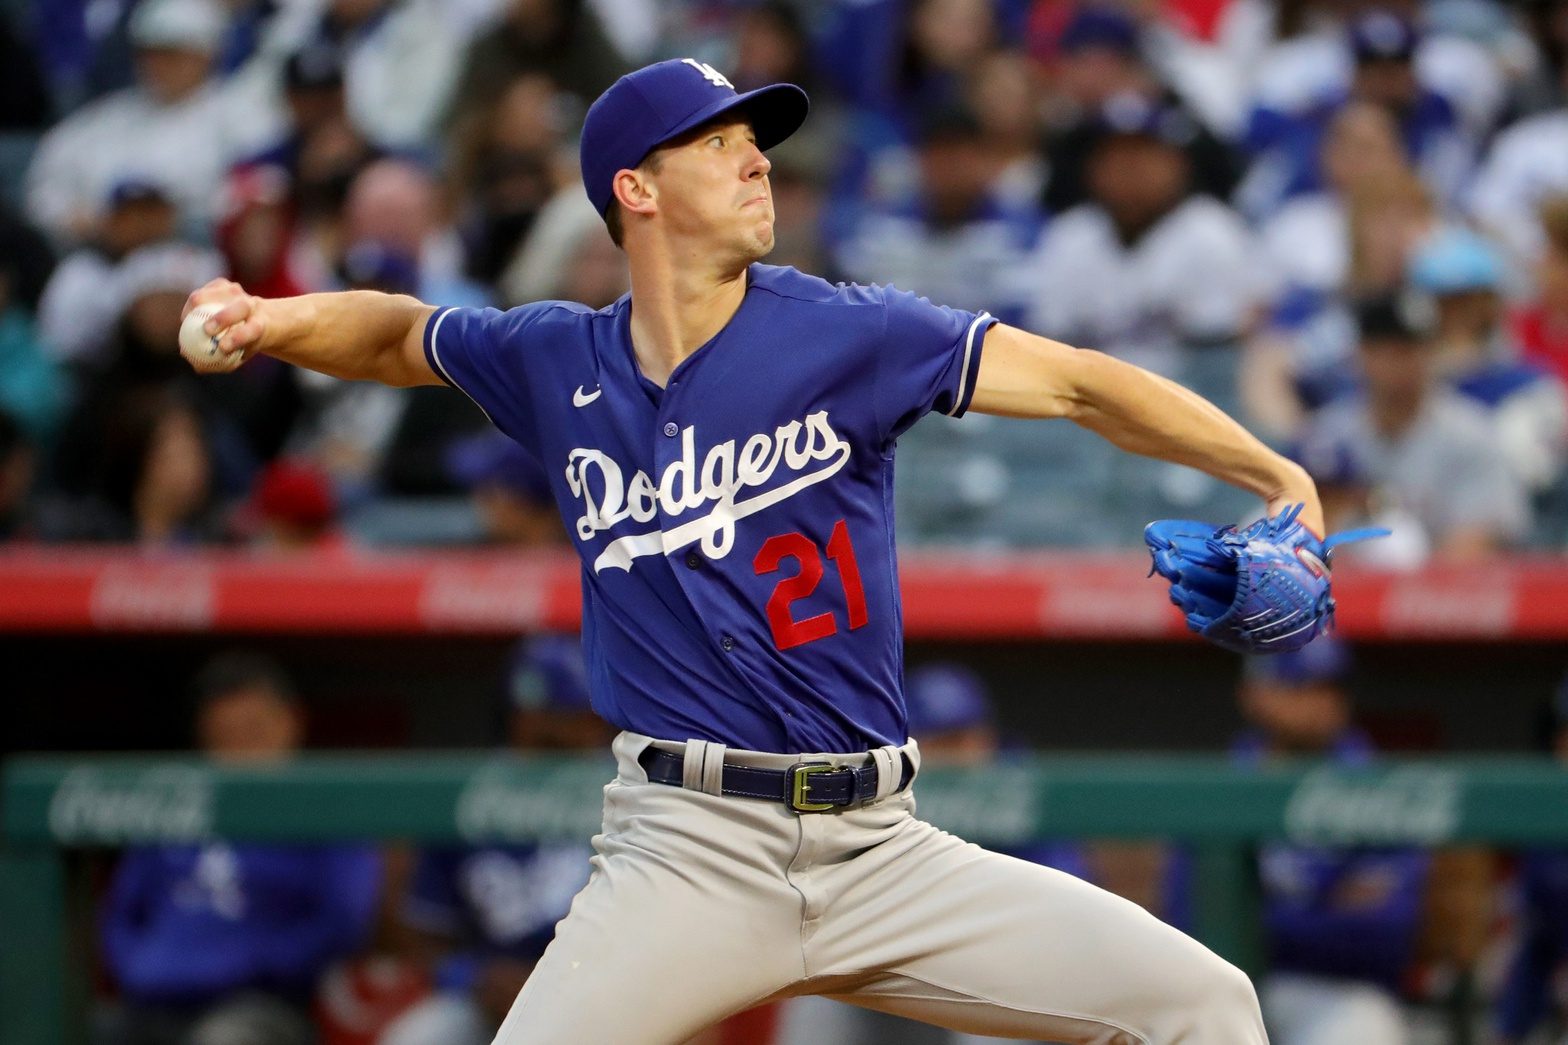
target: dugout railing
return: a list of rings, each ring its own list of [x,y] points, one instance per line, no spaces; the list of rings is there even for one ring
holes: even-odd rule
[[[614,768],[601,759],[411,753],[399,755],[309,755],[276,767],[224,768],[186,757],[17,757],[4,766],[0,789],[0,1043],[51,1045],[80,1037],[88,992],[85,955],[70,953],[66,851],[168,841],[235,840],[306,842],[354,838],[439,842],[589,837],[599,826],[601,787]],[[1021,758],[975,769],[935,768],[922,772],[917,789],[920,816],[980,843],[1003,847],[1042,838],[1159,838],[1186,844],[1195,855],[1195,926],[1204,941],[1250,970],[1259,966],[1258,908],[1251,847],[1270,838],[1313,844],[1568,846],[1568,772],[1545,758],[1397,760],[1358,770],[1302,765],[1247,770],[1215,757],[1135,756]]]

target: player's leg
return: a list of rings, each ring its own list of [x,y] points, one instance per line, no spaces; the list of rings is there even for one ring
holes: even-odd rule
[[[781,804],[738,801],[648,782],[621,740],[616,742],[622,775],[605,790],[605,832],[595,839],[594,875],[576,899],[496,1036],[496,1045],[532,1045],[539,1042],[603,1042],[618,1045],[676,1045],[708,1026],[781,990],[801,977],[800,900],[781,875],[798,848],[798,825]]]
[[[985,851],[911,818],[897,835],[861,856],[833,887],[833,910],[807,948],[808,975],[829,977],[871,972],[846,998],[854,1003],[972,1033],[1099,1045],[1256,1045],[1266,1040],[1255,994],[1247,976],[1194,941],[1128,901],[1058,871]],[[853,816],[876,815],[870,808]]]

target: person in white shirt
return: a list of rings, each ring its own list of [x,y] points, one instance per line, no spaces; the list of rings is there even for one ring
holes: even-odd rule
[[[245,82],[216,82],[211,75],[214,55],[223,38],[226,16],[211,0],[144,0],[132,16],[130,32],[136,55],[136,84],[85,106],[56,125],[43,138],[24,180],[27,217],[61,246],[74,246],[92,233],[113,185],[132,176],[166,187],[186,223],[200,227],[215,215],[224,176],[234,160],[264,144],[274,133],[276,115]]]

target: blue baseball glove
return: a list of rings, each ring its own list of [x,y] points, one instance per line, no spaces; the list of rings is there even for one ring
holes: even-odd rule
[[[1234,526],[1217,527],[1191,520],[1163,520],[1150,523],[1143,534],[1154,558],[1150,576],[1157,572],[1171,583],[1170,600],[1184,612],[1189,628],[1222,647],[1239,653],[1273,653],[1298,649],[1332,626],[1335,606],[1331,593],[1329,562],[1331,550],[1340,543],[1388,534],[1388,530],[1354,530],[1321,540],[1298,521],[1303,505],[1297,504],[1271,518],[1261,519],[1240,531]]]

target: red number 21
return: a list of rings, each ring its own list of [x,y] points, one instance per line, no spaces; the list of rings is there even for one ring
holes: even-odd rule
[[[821,554],[816,544],[798,531],[773,536],[765,541],[754,559],[754,570],[758,576],[778,571],[783,560],[791,557],[800,567],[795,575],[783,578],[776,585],[767,603],[766,610],[776,645],[780,650],[789,649],[837,633],[837,623],[833,612],[826,612],[801,620],[794,620],[789,605],[812,594],[824,574]],[[845,595],[850,630],[858,628],[868,623],[867,604],[856,559],[845,520],[835,523],[825,554],[837,568]]]

